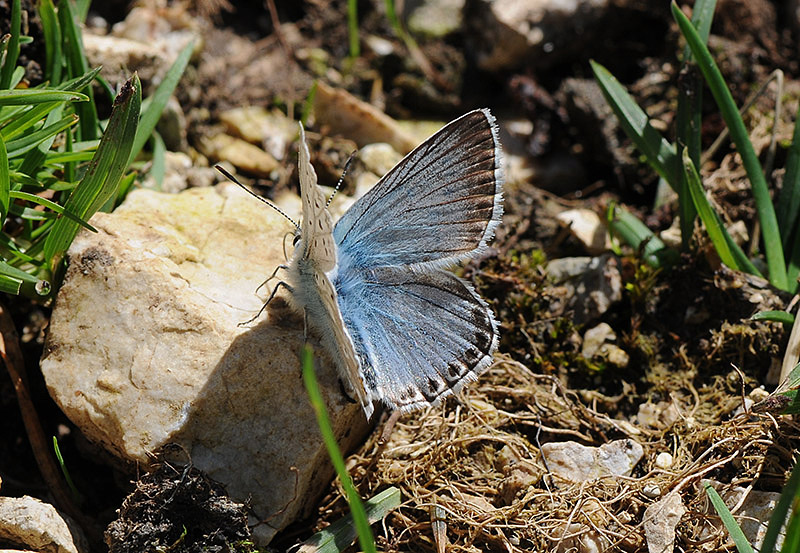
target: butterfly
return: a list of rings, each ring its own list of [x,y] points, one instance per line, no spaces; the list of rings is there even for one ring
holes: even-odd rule
[[[446,125],[401,160],[373,188],[353,204],[335,225],[311,161],[302,126],[298,160],[302,202],[302,218],[294,252],[287,267],[285,286],[290,290],[289,305],[300,312],[332,357],[346,389],[361,405],[368,420],[376,400],[391,408],[406,411],[436,404],[474,379],[489,366],[498,345],[498,325],[491,309],[468,283],[444,269],[484,252],[502,218],[502,153],[495,119],[487,109],[472,111]]]

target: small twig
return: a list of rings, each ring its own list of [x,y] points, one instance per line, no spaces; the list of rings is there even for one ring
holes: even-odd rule
[[[26,432],[37,464],[47,487],[52,494],[56,505],[59,509],[80,523],[87,533],[92,530],[92,525],[75,504],[68,488],[50,450],[50,443],[45,434],[28,389],[24,360],[19,344],[18,334],[6,306],[0,302],[0,356],[13,383]]]

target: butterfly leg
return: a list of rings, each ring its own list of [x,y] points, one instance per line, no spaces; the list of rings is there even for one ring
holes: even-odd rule
[[[256,288],[255,293],[257,294],[261,288],[265,286],[269,281],[276,277],[278,270],[284,270],[288,269],[288,265],[283,264],[277,266],[271,275]],[[274,292],[271,294],[274,295]]]
[[[275,296],[279,288],[282,286],[287,289],[291,294],[295,291],[290,285],[283,281],[279,281],[275,287],[267,300],[257,314],[249,320],[239,324],[239,326],[244,326],[248,325],[260,317]]]

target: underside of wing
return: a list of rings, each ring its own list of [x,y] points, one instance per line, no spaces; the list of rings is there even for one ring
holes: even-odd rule
[[[409,154],[348,210],[335,226],[334,235],[341,257],[347,257],[345,264],[361,267],[396,265],[421,265],[444,266],[470,257],[486,246],[502,216],[502,155],[493,116],[486,110],[475,110],[448,124]]]
[[[336,282],[339,305],[361,365],[366,390],[371,399],[380,399],[393,409],[409,410],[433,404],[459,390],[465,383],[473,380],[489,366],[498,344],[497,324],[489,307],[468,284],[446,271],[436,270],[422,272],[400,267],[382,267]]]

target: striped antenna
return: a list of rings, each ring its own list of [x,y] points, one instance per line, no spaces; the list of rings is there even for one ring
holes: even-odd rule
[[[216,164],[214,167],[224,175],[228,179],[243,189],[249,194],[272,208],[284,217],[299,231],[301,229],[300,225],[296,222],[277,206],[264,198],[256,194],[241,183],[236,178],[220,165]]]
[[[339,191],[346,175],[349,169],[351,164],[357,155],[357,151],[353,151],[350,155],[346,163],[342,173],[331,195],[328,199],[326,203],[326,208],[329,207],[335,196]]]

